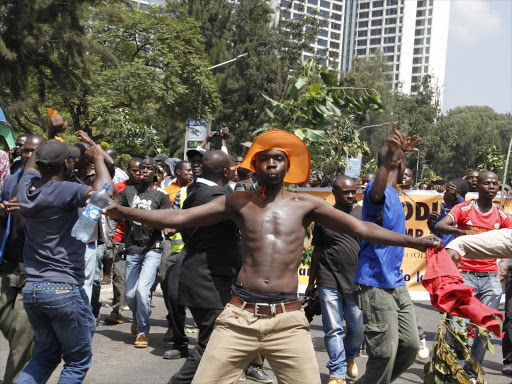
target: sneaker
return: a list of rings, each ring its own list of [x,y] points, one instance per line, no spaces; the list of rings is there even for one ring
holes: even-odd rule
[[[330,377],[328,383],[329,384],[346,384],[346,380],[341,378],[335,377]]]
[[[417,358],[420,360],[426,360],[429,358],[430,352],[427,346],[425,337],[424,339],[423,337],[421,340],[420,338],[420,348],[417,353]]]
[[[188,347],[181,349],[172,349],[167,351],[163,354],[163,358],[165,359],[174,360],[182,358],[187,358],[189,355]]]
[[[238,381],[241,382],[245,382],[246,380],[246,375],[245,373],[241,373],[243,374],[239,377]]]
[[[246,369],[245,374],[247,379],[261,383],[273,383],[273,380],[266,374],[262,368],[262,367],[254,365],[248,365],[250,366]]]
[[[501,371],[503,375],[512,375],[512,363],[508,363],[504,365]]]
[[[130,310],[129,306],[126,305],[122,307],[122,311],[130,311]]]
[[[137,322],[138,321],[134,320],[131,325],[131,332],[133,335],[137,335]]]
[[[354,360],[347,363],[347,374],[349,378],[353,379],[357,378],[358,374],[358,368]]]
[[[118,313],[112,312],[110,315],[104,318],[104,323],[106,324],[113,325],[124,324],[124,321],[122,315]]]
[[[148,338],[145,334],[141,333],[139,334],[137,334],[135,344],[134,343],[135,348],[147,348],[148,346]]]

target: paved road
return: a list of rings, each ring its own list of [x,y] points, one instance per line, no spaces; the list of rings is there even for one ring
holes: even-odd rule
[[[134,337],[130,332],[131,314],[125,311],[126,323],[122,325],[109,326],[101,322],[96,331],[93,342],[93,365],[86,378],[85,383],[92,384],[123,384],[127,383],[166,384],[169,379],[180,367],[184,360],[168,361],[161,357],[170,345],[161,340],[166,331],[165,308],[160,292],[156,292],[153,301],[154,306],[151,318],[150,345],[149,349],[137,349],[133,347]],[[489,384],[507,384],[512,382],[511,378],[501,375],[500,370],[502,365],[501,342],[495,339],[493,343],[496,348],[496,355],[487,354],[484,363],[487,374],[486,379]],[[313,342],[321,374],[322,384],[328,383],[328,370],[324,367],[328,359],[324,344],[320,317],[316,317],[311,326]],[[438,312],[432,309],[428,302],[416,302],[416,309],[417,316],[425,330],[429,348],[441,316]],[[423,383],[423,363],[417,361],[396,383]],[[110,313],[111,289],[104,289],[102,295],[104,302],[101,312],[101,319]],[[7,356],[8,346],[6,340],[0,336],[0,365],[3,369]],[[362,373],[366,364],[366,358],[359,356],[356,361]],[[61,365],[49,380],[51,384],[57,383]],[[190,334],[192,343],[194,346],[196,334]],[[266,365],[267,372],[272,375],[271,369]],[[188,325],[193,326],[192,320],[188,318]]]

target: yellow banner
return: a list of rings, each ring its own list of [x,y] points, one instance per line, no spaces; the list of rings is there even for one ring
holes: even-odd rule
[[[415,190],[400,193],[399,196],[404,206],[404,210],[406,221],[406,231],[409,236],[421,237],[429,235],[430,231],[427,225],[427,218],[430,212],[435,211],[439,212],[440,207],[443,202],[443,195],[433,191],[424,191]],[[429,299],[425,294],[414,295],[415,292],[420,293],[426,292],[421,284],[422,279],[424,275],[426,266],[426,256],[424,252],[409,248],[405,248],[402,268],[404,279],[413,299]],[[297,193],[307,193],[322,197],[334,205],[334,197],[329,188],[298,188]],[[303,292],[308,283],[309,270],[309,266],[301,265],[298,272],[299,278],[299,291]],[[508,213],[512,213],[512,195],[506,195],[504,202],[504,211]],[[465,200],[478,199],[478,193],[468,193]],[[362,194],[358,194],[357,199],[359,202],[362,198]],[[499,205],[500,198],[497,197],[494,202]]]

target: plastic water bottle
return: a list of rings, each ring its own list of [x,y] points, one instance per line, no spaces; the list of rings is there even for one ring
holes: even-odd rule
[[[88,204],[82,214],[77,221],[72,229],[71,235],[77,239],[85,243],[90,239],[102,214],[102,209],[108,206],[109,202],[109,197],[108,192],[110,188],[110,184],[104,184],[102,189],[93,193]]]

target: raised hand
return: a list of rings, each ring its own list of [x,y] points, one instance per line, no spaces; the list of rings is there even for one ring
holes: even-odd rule
[[[402,150],[405,152],[417,152],[419,148],[415,148],[415,145],[421,141],[421,137],[420,139],[417,135],[413,135],[413,136],[408,137],[402,145]]]
[[[398,130],[397,123],[393,121],[393,133],[388,139],[388,147],[389,153],[393,154],[394,153],[399,149],[402,147],[405,137],[405,135]]]

